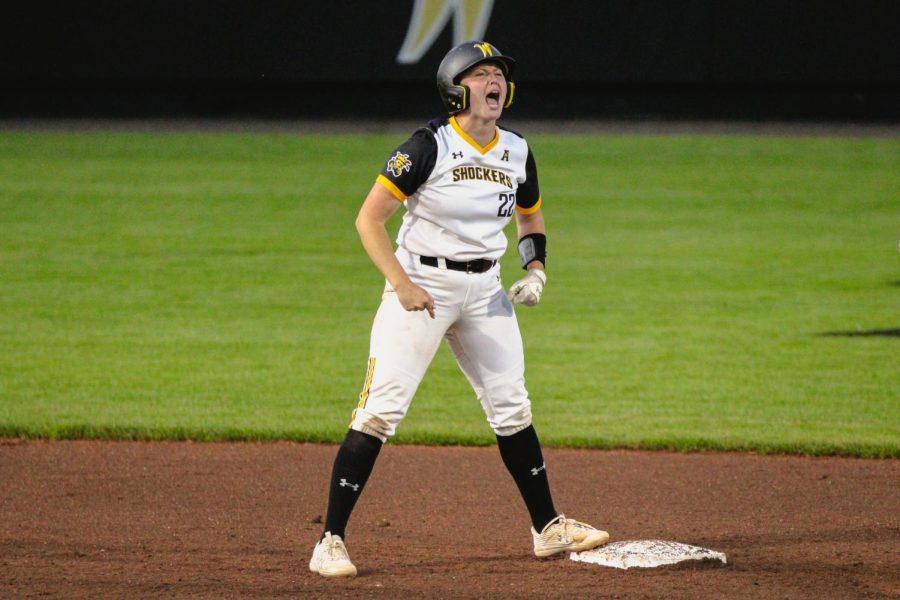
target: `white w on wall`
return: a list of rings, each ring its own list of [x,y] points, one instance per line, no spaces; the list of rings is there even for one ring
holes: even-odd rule
[[[416,64],[432,45],[449,20],[453,15],[453,46],[469,40],[481,40],[486,30],[493,7],[493,0],[416,0],[405,39],[397,57],[397,62],[403,64]]]

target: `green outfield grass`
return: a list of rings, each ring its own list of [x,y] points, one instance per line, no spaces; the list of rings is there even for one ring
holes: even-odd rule
[[[530,137],[540,171],[549,238],[548,285],[540,307],[518,310],[527,350],[527,374],[538,431],[546,445],[691,449],[724,449],[900,457],[900,139],[662,136]],[[5,133],[0,135],[0,435],[56,438],[341,440],[364,377],[371,319],[380,299],[381,277],[365,257],[352,226],[357,209],[386,157],[403,136],[251,134]],[[487,444],[494,440],[477,402],[446,348],[441,349],[395,441]],[[502,262],[507,285],[522,273],[512,250]]]

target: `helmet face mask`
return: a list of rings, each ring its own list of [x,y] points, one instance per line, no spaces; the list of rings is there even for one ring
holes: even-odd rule
[[[442,61],[437,72],[437,87],[442,100],[450,115],[466,110],[469,106],[470,93],[466,86],[460,85],[459,81],[464,72],[480,63],[489,62],[496,64],[501,68],[508,85],[508,91],[504,108],[508,108],[512,104],[515,86],[511,78],[515,65],[515,60],[508,56],[503,55],[501,51],[494,46],[486,42],[473,40],[459,45],[449,51]]]

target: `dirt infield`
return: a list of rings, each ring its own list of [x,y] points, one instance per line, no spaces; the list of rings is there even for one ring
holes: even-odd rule
[[[495,448],[385,447],[348,531],[348,546],[361,574],[355,579],[329,581],[309,573],[307,565],[325,507],[328,475],[337,447],[284,443],[25,442],[0,440],[0,597],[130,598],[427,597],[436,598],[547,597],[556,598],[900,598],[900,461],[721,454],[676,454],[621,451],[545,450],[558,509],[609,530],[614,540],[659,539],[684,542],[726,552],[729,566],[622,571],[565,560],[533,559],[525,510]]]

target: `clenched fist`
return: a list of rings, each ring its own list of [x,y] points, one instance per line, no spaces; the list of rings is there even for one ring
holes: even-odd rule
[[[513,284],[510,288],[508,296],[513,303],[520,304],[527,306],[535,306],[540,300],[541,296],[547,277],[542,269],[533,268],[529,269],[526,276]]]

